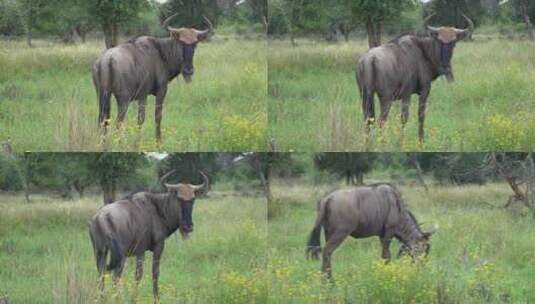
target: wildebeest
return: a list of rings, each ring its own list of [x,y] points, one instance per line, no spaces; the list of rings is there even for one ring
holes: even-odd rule
[[[319,201],[317,207],[317,217],[308,241],[306,252],[309,257],[317,259],[321,251],[323,260],[322,270],[331,278],[331,256],[335,249],[350,235],[355,238],[365,238],[379,235],[382,247],[382,257],[387,260],[391,258],[389,248],[392,238],[396,238],[403,244],[400,254],[404,251],[414,256],[430,252],[430,239],[431,233],[423,232],[412,214],[405,206],[402,200],[400,192],[393,186],[389,184],[376,184],[374,185],[366,186],[332,192]],[[323,226],[326,242],[322,252],[320,241],[321,230]]]
[[[145,251],[153,251],[152,273],[153,281],[153,294],[156,301],[158,297],[158,282],[160,258],[164,248],[165,239],[178,229],[185,240],[193,230],[192,212],[196,196],[207,191],[209,182],[207,176],[201,172],[203,183],[198,185],[180,183],[176,184],[164,184],[163,181],[173,172],[169,172],[161,178],[161,183],[168,189],[166,193],[140,192],[100,208],[89,223],[89,231],[93,247],[100,279],[100,289],[104,288],[104,274],[105,270],[112,271],[115,282],[120,278],[127,256],[136,256],[136,279],[138,283],[142,276]],[[110,253],[110,260],[109,265],[105,266],[108,253]]]
[[[380,110],[379,125],[382,127],[387,119],[393,101],[401,99],[401,121],[404,128],[408,118],[410,99],[412,94],[419,94],[418,118],[419,122],[419,140],[421,144],[424,140],[424,124],[427,98],[430,92],[432,81],[443,74],[450,83],[454,79],[451,64],[451,60],[456,42],[470,36],[473,31],[474,25],[470,19],[463,15],[470,26],[466,29],[459,29],[452,27],[435,27],[426,25],[432,16],[428,17],[425,22],[429,37],[420,37],[413,35],[402,36],[384,45],[371,49],[359,59],[356,74],[357,82],[362,100],[362,107],[368,133],[370,125],[375,121],[374,94],[378,95],[380,102]]]
[[[105,131],[110,119],[111,95],[115,96],[118,105],[117,126],[121,125],[125,118],[129,103],[134,100],[138,100],[138,124],[140,128],[145,119],[145,109],[147,96],[150,94],[156,96],[155,107],[156,139],[161,142],[161,125],[163,103],[167,92],[168,83],[181,73],[187,83],[191,82],[191,78],[194,72],[193,65],[194,52],[198,42],[204,40],[213,33],[213,27],[210,21],[206,18],[205,19],[209,26],[207,30],[201,31],[191,28],[173,28],[168,25],[177,14],[164,20],[163,25],[170,33],[170,38],[159,38],[147,36],[138,37],[116,47],[107,50],[95,63],[92,70],[93,80],[99,101],[99,124]]]

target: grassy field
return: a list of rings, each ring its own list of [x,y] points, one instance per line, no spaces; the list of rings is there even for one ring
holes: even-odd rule
[[[400,186],[406,202],[426,230],[437,229],[432,238],[431,251],[429,257],[412,264],[410,260],[396,259],[386,266],[380,258],[381,250],[378,238],[358,239],[349,238],[335,251],[332,262],[335,285],[325,284],[320,272],[321,262],[305,260],[305,244],[315,219],[315,208],[317,200],[336,186],[313,186],[286,181],[274,184],[274,196],[278,197],[279,215],[271,220],[268,224],[270,289],[271,303],[535,303],[535,297],[535,226],[532,217],[525,215],[526,210],[515,208],[507,210],[490,206],[503,206],[510,192],[506,185],[494,184],[483,186],[450,187],[432,186],[428,194],[418,186]],[[393,256],[397,255],[399,244],[395,240],[390,248]]]
[[[164,106],[162,126],[163,145],[158,147],[155,140],[154,107],[154,96],[148,98],[146,120],[142,132],[137,131],[137,102],[130,105],[126,124],[124,128],[111,134],[107,144],[104,148],[97,125],[98,109],[96,96],[91,77],[91,66],[103,51],[103,43],[94,41],[83,44],[69,45],[39,41],[35,42],[36,47],[29,49],[23,42],[0,41],[0,142],[9,139],[17,151],[94,151],[98,150],[131,151],[153,151],[162,149],[168,151],[228,151],[261,150],[265,147],[267,126],[266,101],[267,73],[265,40],[242,40],[220,37],[212,42],[199,45],[194,61],[195,73],[192,85],[186,85],[181,77],[171,82]],[[116,102],[112,99],[112,123],[115,127]]]
[[[182,241],[177,234],[168,238],[161,263],[160,280],[161,303],[265,303],[267,298],[266,247],[267,225],[266,220],[265,201],[261,198],[241,196],[232,192],[213,190],[209,198],[198,200],[194,212],[195,230],[188,241]],[[100,204],[101,197],[91,197],[78,201],[62,201],[47,197],[36,196],[30,204],[25,203],[23,197],[1,195],[0,201],[0,299],[6,297],[13,303],[95,303],[98,297],[97,286],[97,273],[87,227],[88,221]],[[127,263],[119,289],[112,289],[111,278],[107,280],[106,303],[135,303],[134,259],[130,259]],[[151,254],[147,254],[145,269],[137,299],[141,303],[152,303]]]
[[[518,40],[492,39],[475,35],[475,42],[459,43],[454,53],[452,65],[456,80],[451,84],[439,77],[433,84],[429,99],[426,120],[426,143],[420,147],[417,137],[417,95],[412,98],[409,120],[403,141],[401,141],[400,102],[394,104],[384,131],[374,130],[368,147],[365,142],[362,110],[354,73],[358,56],[368,51],[366,41],[332,44],[298,39],[298,47],[292,47],[288,41],[268,41],[268,95],[269,137],[275,141],[278,151],[365,151],[448,151],[531,150],[535,147],[535,113],[531,110],[535,105],[535,44]],[[380,105],[376,97],[376,109]]]

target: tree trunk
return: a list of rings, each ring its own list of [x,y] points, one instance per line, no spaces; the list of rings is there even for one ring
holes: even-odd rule
[[[364,185],[364,181],[363,180],[364,174],[362,172],[358,172],[357,175],[357,185],[361,186]]]
[[[115,201],[116,191],[116,186],[114,181],[110,181],[106,182],[107,181],[101,181],[101,186],[103,194],[103,201],[105,205],[112,203]]]
[[[26,179],[25,184],[25,199],[28,204],[30,201],[30,184],[29,179]]]
[[[368,36],[368,41],[369,47],[370,49],[381,45],[381,42],[382,22],[376,22],[369,18],[366,23],[366,27]]]
[[[32,48],[32,22],[33,22],[32,18],[33,18],[32,14],[32,10],[30,9],[28,13],[27,28],[27,43],[28,47]]]
[[[107,49],[113,48],[113,47],[117,46],[118,42],[118,25],[115,23],[111,24],[106,24],[103,26],[103,30],[105,38],[105,44]]]
[[[525,0],[520,3],[521,7],[522,13],[526,27],[529,39],[533,41],[534,39],[535,41],[535,35],[532,24],[531,23],[529,15],[528,8],[527,0]]]
[[[423,178],[423,173],[421,167],[417,158],[417,155],[413,153],[414,154],[409,155],[409,161],[412,166],[416,169],[416,173],[418,181],[419,182],[421,186],[423,186],[426,192],[428,192],[428,188]]]

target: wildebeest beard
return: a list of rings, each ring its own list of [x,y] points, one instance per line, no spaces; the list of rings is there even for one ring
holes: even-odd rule
[[[193,63],[193,59],[196,45],[194,44],[185,44],[184,42],[183,47],[183,57],[182,74],[184,78],[187,83],[191,82],[191,78],[194,72]]]
[[[451,59],[453,54],[453,50],[455,46],[455,42],[446,43],[440,42],[441,64],[441,70],[440,72],[445,76],[448,81],[453,82],[454,78],[451,67]]]
[[[182,220],[180,224],[180,229],[182,233],[189,233],[193,231],[193,223],[192,218],[193,206],[193,202],[189,201],[191,202],[183,202],[181,205],[181,212]]]

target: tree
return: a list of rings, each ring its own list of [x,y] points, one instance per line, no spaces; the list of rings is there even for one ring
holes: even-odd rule
[[[32,41],[34,28],[35,28],[39,20],[46,10],[45,9],[47,5],[47,0],[19,0],[19,6],[20,14],[23,18],[26,29],[27,41],[28,46],[32,48]]]
[[[336,174],[341,177],[345,177],[347,185],[364,185],[364,174],[370,171],[373,167],[373,163],[376,157],[376,154],[370,153],[361,153],[341,152],[339,153],[319,153],[314,156],[314,163],[317,169],[331,172]]]
[[[248,4],[251,8],[255,15],[257,19],[261,21],[264,26],[264,32],[267,33],[268,27],[268,13],[267,0],[248,0],[247,2]]]
[[[503,208],[507,208],[516,202],[520,202],[529,209],[535,218],[535,164],[532,153],[489,153],[487,157],[487,163],[488,169],[506,182],[510,187],[513,193],[509,198]]]
[[[105,38],[105,44],[107,49],[114,47],[118,44],[119,27],[137,16],[138,12],[143,8],[147,8],[149,4],[144,0],[124,0],[120,1],[114,0],[95,0],[93,1],[87,1],[88,9],[89,13],[98,21],[103,31]]]
[[[535,13],[535,5],[533,1],[525,0],[514,0],[514,4],[518,9],[526,26],[527,33],[530,40],[535,40],[535,34],[533,28],[533,26],[530,19],[530,13],[531,11],[534,15]]]
[[[215,24],[218,18],[221,13],[221,9],[217,2],[212,0],[169,0],[163,7],[163,11],[167,12],[164,16],[169,16],[173,14],[178,14],[174,20],[178,22],[176,26],[188,27],[192,27],[200,29],[204,27],[203,22],[204,15],[208,18]]]
[[[381,45],[382,41],[382,33],[385,22],[390,22],[400,17],[401,13],[406,7],[415,5],[415,1],[411,0],[384,0],[380,1],[372,0],[355,0],[351,2],[351,10],[353,15],[364,21],[368,37],[369,48],[372,48]]]
[[[215,182],[215,173],[219,171],[219,168],[216,162],[218,154],[214,153],[172,153],[160,163],[158,170],[159,171],[158,175],[161,176],[173,170],[174,172],[169,176],[168,181],[174,183],[181,182],[186,183],[199,184],[203,182],[203,180],[199,173],[200,170],[210,178],[210,188]]]
[[[140,153],[105,153],[95,153],[91,154],[93,158],[89,164],[89,168],[96,178],[102,190],[104,204],[110,204],[116,200],[116,192],[121,183],[124,183],[130,179],[135,178],[136,172],[139,167],[147,164],[147,161],[144,155]]]

